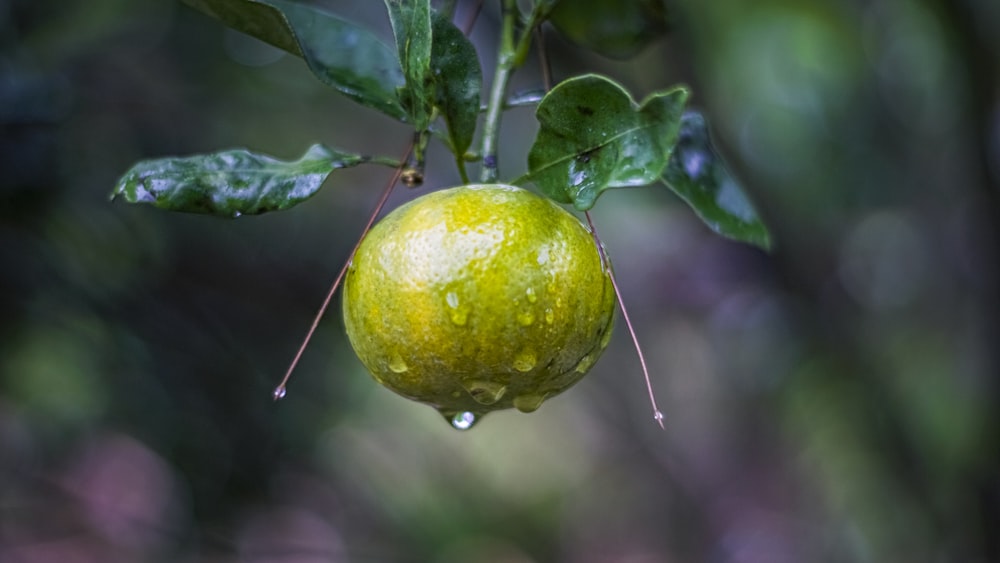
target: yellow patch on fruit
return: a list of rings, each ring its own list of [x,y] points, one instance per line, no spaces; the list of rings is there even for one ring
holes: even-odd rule
[[[372,228],[355,254],[344,282],[343,312],[348,337],[359,358],[378,382],[403,396],[435,407],[457,428],[468,428],[489,411],[513,408],[529,413],[582,378],[606,346],[614,319],[615,295],[608,271],[590,232],[576,217],[547,199],[517,187],[502,185],[470,185],[429,193],[396,209]]]

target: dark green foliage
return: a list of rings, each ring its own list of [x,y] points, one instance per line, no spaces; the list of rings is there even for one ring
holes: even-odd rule
[[[218,19],[232,27],[305,59],[311,71],[319,80],[359,103],[401,120],[408,116],[396,94],[405,84],[404,76],[392,51],[370,32],[318,7],[289,0],[182,0],[186,3]]]
[[[311,197],[321,186],[329,174],[336,169],[354,166],[368,160],[362,156],[336,151],[318,144],[312,146],[299,160],[286,162],[242,149],[229,150],[205,155],[151,160],[138,163],[121,178],[113,193],[114,198],[120,197],[130,203],[148,203],[165,210],[198,213],[230,217],[259,214],[289,208]]]
[[[666,165],[677,136],[681,114],[689,92],[682,87],[652,94],[640,104],[636,104],[624,88],[603,76],[586,75],[567,80],[555,87],[541,102],[536,113],[541,128],[528,156],[528,178],[550,197],[563,203],[571,203],[579,210],[589,210],[606,188],[647,185],[654,181]]]

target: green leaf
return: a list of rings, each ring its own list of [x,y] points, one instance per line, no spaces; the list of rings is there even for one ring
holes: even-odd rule
[[[303,58],[312,72],[319,80],[359,103],[404,121],[407,117],[397,94],[397,89],[402,88],[405,82],[397,60],[391,49],[365,28],[346,21],[319,7],[290,0],[182,0],[187,4],[221,21],[231,27]]]
[[[434,92],[433,77],[431,69],[432,32],[430,0],[385,0],[392,26],[398,53],[398,57],[405,79],[405,87],[400,90],[399,96],[416,130],[423,131],[429,126],[434,103]]]
[[[556,5],[549,15],[549,19],[560,33],[575,43],[608,57],[622,59],[635,55],[651,41],[668,30],[667,18],[662,0],[563,0]]]
[[[431,57],[431,67],[436,87],[435,104],[443,114],[448,130],[448,142],[456,158],[461,158],[471,145],[476,128],[481,102],[482,72],[475,48],[462,32],[445,16],[435,12],[433,19],[433,37]]]
[[[679,87],[651,94],[640,104],[636,104],[625,89],[608,78],[596,75],[585,75],[567,80],[558,85],[543,98],[535,113],[541,127],[528,156],[528,173],[524,179],[533,181],[546,195],[562,203],[571,203],[580,211],[590,209],[602,191],[608,188],[645,185],[657,180],[667,164],[670,153],[676,141],[684,105],[688,96],[687,88]]]
[[[148,203],[165,210],[207,214],[230,217],[253,215],[290,208],[313,195],[333,170],[357,165],[370,159],[333,150],[316,143],[297,161],[281,161],[266,155],[252,153],[242,148],[203,155],[156,159],[137,163],[120,179],[112,194],[112,199],[122,198],[129,203]]]
[[[741,187],[730,173],[721,157],[712,144],[705,118],[697,111],[686,111],[682,117],[681,128],[678,141],[662,177],[664,183],[691,206],[698,216],[714,231],[726,237],[752,244],[769,250],[771,242],[767,228],[760,219]]]

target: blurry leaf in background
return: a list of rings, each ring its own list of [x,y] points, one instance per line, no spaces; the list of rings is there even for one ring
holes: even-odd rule
[[[166,210],[234,217],[259,214],[289,208],[311,197],[320,187],[333,170],[357,165],[369,160],[363,156],[340,152],[316,143],[297,161],[279,161],[269,156],[252,153],[243,148],[196,156],[150,160],[137,163],[120,179],[112,195],[113,199],[120,196],[130,203],[149,203]]]
[[[707,124],[703,116],[696,111],[687,111],[683,116],[678,140],[662,177],[667,186],[685,200],[712,230],[724,236],[753,244],[765,249],[770,247],[770,238],[766,228],[758,216],[743,190],[729,171],[721,157],[712,145]]]
[[[528,174],[524,177],[534,182],[547,196],[561,203],[571,203],[580,211],[590,209],[602,191],[608,188],[647,185],[656,180],[666,165],[679,131],[682,112],[689,92],[682,87],[656,92],[637,104],[623,87],[607,78],[597,75],[586,75],[566,80],[555,87],[543,99],[535,113],[541,127],[528,155]]]
[[[624,59],[636,54],[650,42],[668,31],[668,21],[666,8],[661,0],[560,0],[550,14],[550,20],[559,32],[575,43],[608,57]]]
[[[397,60],[392,51],[368,30],[347,21],[319,7],[286,0],[182,0],[186,3],[236,29],[305,59],[310,69],[318,79],[359,103],[401,120],[408,117],[397,96],[397,89],[404,87],[405,81]]]

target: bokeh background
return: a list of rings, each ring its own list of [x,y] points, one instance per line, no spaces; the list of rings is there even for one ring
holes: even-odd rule
[[[410,140],[405,128],[342,99],[313,79],[302,62],[261,45],[178,3],[165,0],[0,0],[0,562],[282,561],[687,562],[983,562],[1000,560],[1000,441],[998,435],[998,185],[1000,181],[1000,5],[992,0],[714,1],[668,3],[674,30],[626,62],[595,56],[550,33],[546,42],[556,79],[596,70],[623,82],[638,96],[683,81],[712,123],[717,142],[772,229],[777,245],[770,254],[716,237],[662,187],[606,193],[594,211],[650,364],[667,431],[654,424],[636,356],[621,325],[604,357],[582,383],[533,414],[495,413],[469,432],[456,432],[430,408],[403,400],[374,383],[351,352],[336,308],[324,319],[282,402],[271,402],[272,393],[391,172],[385,168],[338,171],[315,199],[284,213],[229,221],[108,202],[116,178],[138,159],[244,147],[293,159],[315,141],[362,152],[399,155]],[[505,178],[520,175],[533,130],[530,108],[508,112],[500,164]],[[391,37],[381,2],[325,2],[344,15]],[[489,0],[472,34],[490,76],[498,4]],[[425,190],[456,182],[449,158],[433,151]],[[540,87],[539,65],[532,63],[515,78],[515,89]],[[471,14],[471,2],[458,2],[458,18]],[[400,188],[391,205],[417,195]]]

